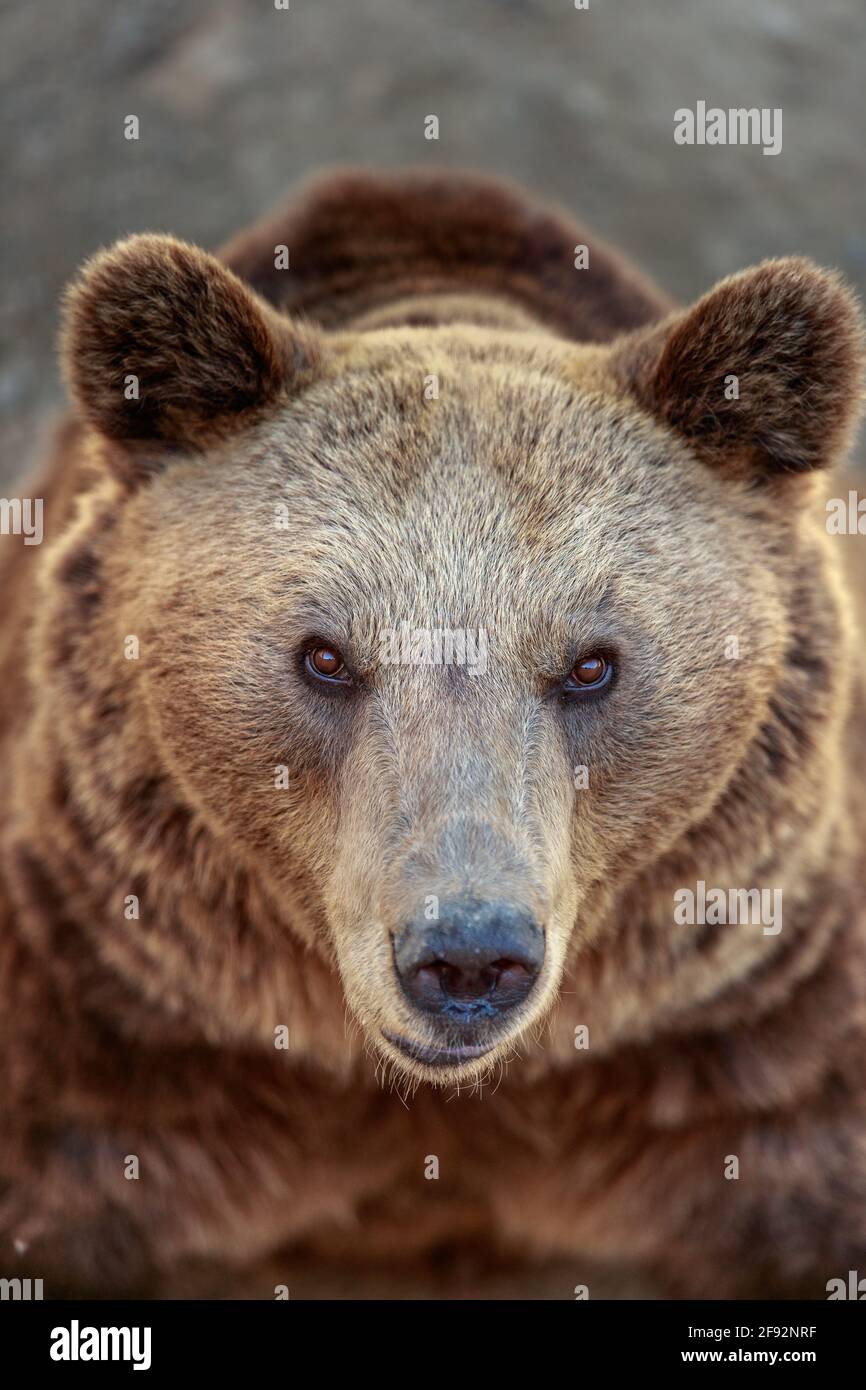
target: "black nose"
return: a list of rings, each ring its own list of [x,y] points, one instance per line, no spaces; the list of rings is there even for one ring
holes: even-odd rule
[[[417,920],[407,925],[394,940],[395,965],[405,993],[415,1007],[426,1012],[444,1015],[459,1023],[473,1023],[499,1015],[523,1001],[529,993],[543,964],[545,945],[544,933],[527,909],[505,902],[484,902],[462,899],[440,904],[438,921]]]

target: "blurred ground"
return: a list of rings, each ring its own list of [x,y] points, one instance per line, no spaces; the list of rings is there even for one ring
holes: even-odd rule
[[[0,115],[3,127],[0,330],[0,487],[30,466],[48,415],[61,401],[54,350],[58,293],[84,257],[121,234],[151,228],[213,246],[263,212],[297,179],[332,163],[445,164],[507,174],[571,209],[617,243],[680,298],[692,298],[720,276],[769,255],[798,252],[839,267],[862,289],[866,286],[866,190],[864,144],[866,5],[858,0],[591,0],[587,13],[565,0],[293,0],[288,11],[275,10],[273,0],[81,0],[40,5],[0,2]],[[271,1263],[237,1281],[209,1271],[188,1288],[216,1296],[273,1297],[274,1283],[288,1282],[293,1297],[467,1296],[569,1298],[587,1272],[556,1266],[527,1281],[506,1272],[484,1285],[431,1275],[412,1286],[381,1271],[290,1270]],[[766,158],[757,147],[682,148],[673,143],[673,112],[703,99],[710,105],[783,108],[783,153]],[[592,1296],[632,1297],[646,1290],[601,1274],[590,1279]],[[133,113],[141,122],[138,142],[123,139],[124,118]],[[424,140],[424,119],[434,113],[440,120],[439,142]]]
[[[268,208],[298,177],[333,162],[442,163],[505,173],[564,203],[627,250],[683,299],[700,292],[720,275],[767,255],[798,251],[842,268],[856,284],[866,282],[866,186],[863,143],[866,7],[861,0],[590,0],[590,11],[576,11],[571,0],[290,0],[289,11],[275,10],[273,0],[98,0],[36,5],[4,0],[0,8],[3,218],[0,245],[3,280],[0,326],[0,483],[26,468],[44,412],[60,399],[54,354],[57,295],[84,256],[124,232],[154,228],[212,245]],[[783,107],[783,153],[766,158],[757,147],[675,147],[672,112],[699,99],[722,106]],[[140,117],[140,140],[125,141],[122,121],[130,113]],[[439,142],[424,140],[424,116],[440,117]]]

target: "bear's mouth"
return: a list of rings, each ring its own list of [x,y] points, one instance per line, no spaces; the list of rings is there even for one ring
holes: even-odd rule
[[[467,1044],[441,1048],[425,1046],[388,1033],[383,1033],[383,1037],[393,1046],[410,1059],[429,1067],[453,1067],[483,1057],[492,1050],[492,1044]]]

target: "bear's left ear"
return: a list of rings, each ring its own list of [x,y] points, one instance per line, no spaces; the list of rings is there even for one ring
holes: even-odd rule
[[[95,256],[67,290],[63,308],[61,355],[64,374],[81,415],[98,431],[121,446],[148,445],[153,452],[203,447],[252,418],[253,414],[300,388],[313,375],[318,356],[317,337],[274,312],[218,260],[199,249],[166,235],[136,235]]]
[[[862,320],[856,300],[837,276],[801,258],[770,261],[724,280],[692,307],[611,347],[614,377],[645,409],[685,438],[700,458],[742,476],[796,473],[831,465],[847,445],[859,414],[864,353]]]

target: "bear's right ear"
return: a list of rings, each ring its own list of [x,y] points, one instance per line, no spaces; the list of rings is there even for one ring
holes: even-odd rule
[[[204,447],[252,418],[254,414],[304,385],[314,374],[319,352],[315,335],[278,316],[219,261],[201,250],[168,236],[144,234],[126,239],[91,259],[65,293],[60,351],[64,375],[82,416],[108,439],[124,444],[149,444],[152,452]]]
[[[613,345],[611,355],[615,378],[643,408],[686,440],[698,456],[715,468],[750,479],[801,473],[831,465],[847,446],[861,409],[864,356],[863,328],[858,303],[836,275],[798,257],[770,261],[722,281],[692,307]]]

